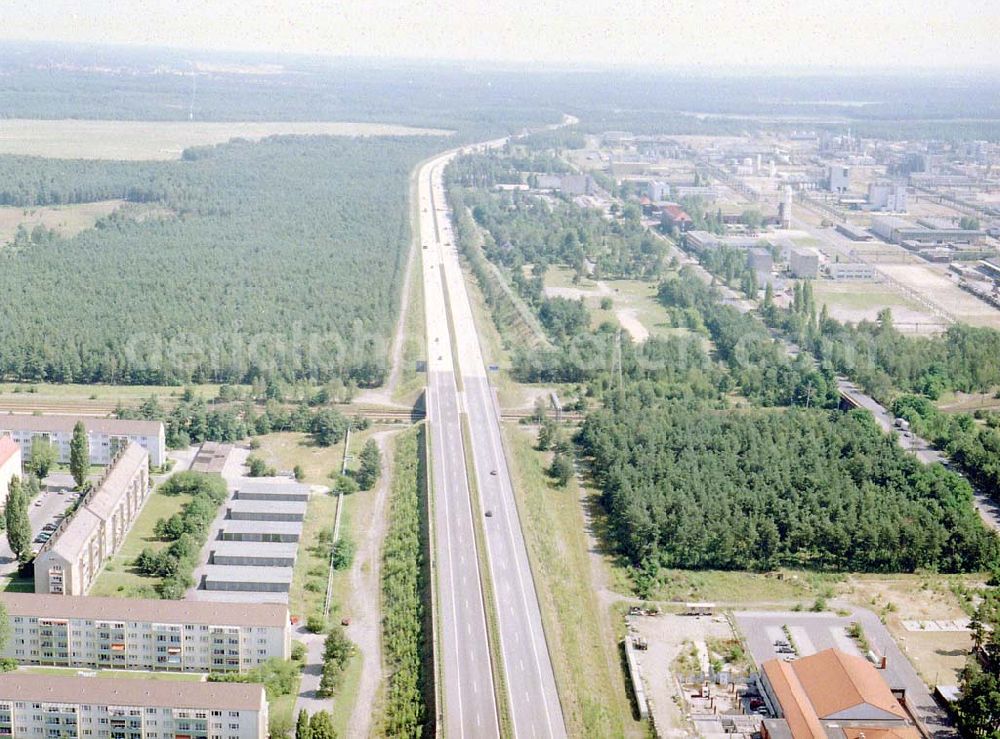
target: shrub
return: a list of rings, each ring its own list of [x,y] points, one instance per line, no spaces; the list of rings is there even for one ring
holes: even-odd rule
[[[307,618],[306,625],[306,630],[312,633],[322,633],[326,631],[327,623],[323,617],[317,614],[312,614]]]

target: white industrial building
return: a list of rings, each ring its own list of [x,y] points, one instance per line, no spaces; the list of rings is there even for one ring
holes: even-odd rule
[[[826,267],[831,278],[837,280],[869,281],[875,280],[877,274],[874,266],[864,263],[831,263]]]
[[[841,165],[831,165],[828,167],[827,180],[828,190],[835,193],[844,194],[848,192],[850,187],[850,167]]]
[[[671,193],[671,189],[668,183],[661,181],[651,181],[647,186],[647,197],[654,202],[662,202],[670,199]]]
[[[81,596],[86,594],[105,561],[120,549],[132,524],[150,495],[149,456],[145,449],[131,442],[116,457],[100,482],[87,494],[71,517],[65,520],[41,550],[34,562],[35,593]]]
[[[908,191],[906,185],[892,182],[873,182],[869,184],[867,200],[869,209],[876,210],[904,213],[908,211]]]
[[[0,509],[5,508],[7,497],[9,493],[9,488],[12,478],[22,476],[22,459],[20,447],[8,436],[0,435]]]
[[[193,682],[27,674],[19,672],[0,675],[0,735],[17,739],[32,737],[86,737],[94,739],[250,739],[265,739],[268,735],[268,706],[263,686],[259,684]]]
[[[131,669],[205,672],[214,671],[247,671],[271,658],[288,659],[291,654],[291,627],[286,606],[260,603],[219,604],[185,600],[161,600],[82,597],[67,598],[55,595],[16,593],[2,593],[0,599],[10,618],[11,636],[2,654],[22,664],[104,669]]]
[[[815,249],[807,248],[795,248],[790,251],[789,260],[790,271],[794,277],[802,279],[814,279],[818,277],[819,269],[819,254]]]
[[[58,449],[60,463],[67,464],[70,458],[70,445],[75,425],[82,421],[88,436],[91,465],[108,465],[120,449],[131,442],[139,445],[149,453],[150,465],[160,468],[166,461],[165,433],[163,423],[156,421],[126,420],[58,415],[40,415],[8,414],[0,416],[0,435],[8,434],[20,445],[23,462],[31,461],[31,442],[38,437],[45,438]]]

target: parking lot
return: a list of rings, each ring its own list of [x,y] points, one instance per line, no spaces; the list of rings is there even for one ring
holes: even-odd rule
[[[867,609],[855,608],[849,615],[839,616],[833,613],[791,612],[736,612],[734,616],[748,646],[754,661],[759,667],[762,663],[775,658],[794,658],[796,654],[779,651],[782,641],[791,641],[800,656],[806,656],[834,647],[849,654],[863,656],[856,641],[847,633],[853,621],[858,623],[868,644],[875,655],[886,657],[886,667],[879,672],[891,689],[904,689],[909,707],[935,736],[954,736],[944,713],[935,702],[929,690],[876,615]]]
[[[33,540],[32,545],[33,550],[37,551],[47,539],[63,516],[64,512],[76,499],[76,494],[72,492],[73,482],[69,476],[52,475],[46,482],[45,488],[29,505],[28,514],[32,527]],[[9,575],[15,572],[18,567],[5,535],[0,537],[0,575]]]

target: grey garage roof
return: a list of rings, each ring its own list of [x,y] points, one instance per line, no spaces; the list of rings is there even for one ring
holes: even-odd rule
[[[227,533],[235,533],[290,534],[302,534],[303,522],[289,521],[268,521],[234,520],[225,519],[222,523],[222,529]]]
[[[299,543],[291,542],[263,542],[222,540],[213,542],[210,548],[213,555],[230,556],[242,556],[247,557],[251,556],[264,557],[296,557]]]
[[[257,478],[253,479],[239,479],[233,485],[237,491],[251,493],[270,494],[295,493],[309,495],[310,491],[309,486],[284,478]]]
[[[206,581],[222,582],[271,583],[284,583],[291,584],[293,576],[293,569],[289,567],[263,567],[220,565],[206,565],[204,569]]]
[[[226,505],[231,511],[244,512],[257,512],[273,514],[296,514],[304,516],[308,505],[302,501],[264,500],[248,500],[236,499],[231,501]]]

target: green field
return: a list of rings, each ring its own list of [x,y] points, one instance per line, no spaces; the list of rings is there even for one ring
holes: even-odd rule
[[[162,494],[156,489],[150,496],[129,532],[121,549],[106,564],[90,590],[89,595],[119,597],[157,597],[153,589],[159,583],[160,578],[142,575],[132,570],[132,562],[146,546],[158,551],[170,544],[159,539],[153,533],[156,522],[161,518],[167,518],[180,511],[180,508],[193,497],[185,494],[169,496]]]
[[[642,733],[641,725],[633,721],[618,658],[617,642],[606,621],[602,626],[601,608],[592,579],[590,558],[577,486],[572,480],[566,488],[556,487],[544,472],[550,455],[536,451],[533,446],[533,436],[521,427],[508,425],[505,429],[508,447],[513,457],[514,487],[529,553],[564,715],[570,735],[612,737]]]
[[[606,321],[630,329],[624,325],[617,312],[621,311],[634,317],[650,336],[659,337],[684,333],[684,329],[673,328],[668,311],[656,298],[658,283],[649,281],[622,279],[596,281],[588,278],[581,279],[576,285],[572,281],[574,271],[567,267],[554,266],[547,269],[544,280],[545,287],[579,292],[569,295],[583,297],[584,302],[591,314],[591,328],[595,329]],[[611,299],[611,308],[601,308],[603,299]]]

